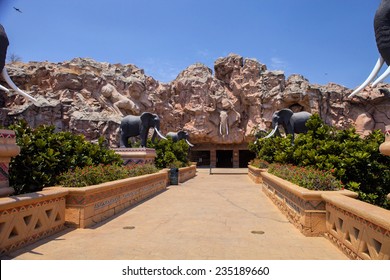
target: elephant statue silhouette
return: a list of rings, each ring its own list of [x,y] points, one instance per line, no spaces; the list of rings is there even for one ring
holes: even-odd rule
[[[8,47],[9,45],[9,41],[6,33],[4,28],[0,23],[0,69],[1,75],[7,84],[19,94],[33,102],[37,102],[37,100],[33,97],[19,89],[14,83],[9,76],[7,71],[5,67],[6,56]],[[2,90],[8,93],[10,92],[7,88],[1,85],[0,86],[0,90]]]
[[[307,133],[308,129],[306,126],[306,123],[312,115],[311,113],[304,111],[295,113],[289,109],[282,109],[282,110],[274,112],[272,119],[272,125],[273,131],[264,138],[269,138],[276,134],[280,135],[279,128],[278,130],[279,125],[282,125],[286,133],[292,135],[292,143],[294,143],[294,133]]]
[[[362,90],[370,83],[375,79],[383,65],[386,61],[386,65],[390,66],[390,0],[382,0],[375,14],[374,19],[374,29],[377,47],[379,52],[379,57],[371,73],[365,81],[347,97],[351,98]],[[390,67],[388,67],[386,71],[379,77],[373,82],[372,86],[375,86],[381,82],[390,75]]]
[[[190,147],[191,147],[195,146],[189,142],[189,136],[188,132],[181,130],[177,132],[169,132],[166,134],[166,138],[170,137],[174,143],[175,142],[182,140],[183,138]]]
[[[147,138],[148,134],[150,128],[154,127],[154,132],[152,137],[152,141],[154,142],[157,134],[161,139],[166,139],[160,131],[160,120],[157,114],[153,114],[148,112],[144,112],[139,116],[130,115],[126,116],[121,120],[120,127],[120,148],[126,147],[128,148],[132,146],[128,142],[129,137],[141,136],[141,147],[146,147]]]

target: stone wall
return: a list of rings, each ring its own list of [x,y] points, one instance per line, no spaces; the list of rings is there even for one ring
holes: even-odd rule
[[[317,85],[312,84],[301,75],[296,74],[286,78],[283,72],[268,70],[265,65],[253,59],[233,54],[215,60],[214,71],[202,64],[191,65],[180,73],[171,83],[162,83],[145,74],[143,70],[131,64],[126,65],[102,63],[89,59],[78,58],[61,63],[39,62],[20,63],[16,62],[7,66],[10,75],[18,86],[39,100],[36,105],[15,94],[8,95],[0,94],[0,105],[1,125],[6,126],[16,119],[24,118],[33,126],[44,124],[56,125],[57,129],[81,133],[91,140],[104,136],[112,147],[117,147],[119,122],[124,115],[133,114],[137,115],[145,111],[157,113],[161,119],[161,130],[165,133],[181,129],[188,130],[192,143],[231,144],[241,144],[252,140],[251,135],[255,129],[269,129],[272,114],[276,110],[289,107],[295,111],[304,110],[319,114],[325,122],[338,128],[353,126],[363,135],[375,129],[384,129],[385,125],[390,123],[390,101],[387,84],[381,84],[376,88],[367,87],[365,91],[352,99],[346,97],[353,91],[338,84]]]

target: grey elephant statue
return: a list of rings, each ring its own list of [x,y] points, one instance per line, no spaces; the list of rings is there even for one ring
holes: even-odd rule
[[[189,136],[188,132],[181,130],[177,132],[168,132],[166,135],[167,139],[168,137],[172,138],[173,143],[174,142],[177,142],[184,139],[189,146],[191,147],[195,146],[189,142]]]
[[[146,147],[146,143],[148,135],[149,129],[153,127],[154,131],[152,138],[154,142],[157,134],[161,138],[166,139],[160,131],[160,120],[157,114],[153,114],[148,112],[144,112],[139,116],[130,115],[126,116],[121,120],[120,129],[120,147],[132,147],[128,142],[128,138],[133,137],[140,136],[141,140],[141,147]]]
[[[294,133],[307,133],[308,129],[306,126],[306,123],[312,115],[311,113],[304,111],[295,113],[289,109],[282,109],[282,110],[274,112],[272,119],[272,128],[273,128],[272,132],[265,137],[266,138],[272,137],[276,133],[280,135],[278,127],[280,125],[282,125],[286,133],[292,135],[292,143],[294,143]]]
[[[7,84],[19,94],[28,99],[34,102],[38,101],[33,97],[19,89],[14,83],[9,76],[7,71],[5,67],[5,63],[6,59],[7,51],[9,45],[9,41],[6,33],[4,28],[0,23],[0,69],[1,75]],[[2,90],[8,93],[10,92],[7,88],[1,85],[0,86],[0,90]]]
[[[383,65],[386,61],[386,65],[390,66],[390,0],[382,0],[375,14],[374,19],[374,29],[377,47],[379,52],[379,57],[376,64],[373,69],[371,73],[365,81],[348,96],[351,98],[362,90],[375,79]],[[390,67],[388,67],[386,71],[373,82],[372,86],[375,86],[381,82],[390,75]]]

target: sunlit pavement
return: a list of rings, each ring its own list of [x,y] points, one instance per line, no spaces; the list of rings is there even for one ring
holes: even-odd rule
[[[246,174],[230,174],[243,172],[213,169],[211,175],[209,169],[198,169],[197,177],[177,186],[172,186],[166,191],[134,207],[91,229],[69,229],[12,253],[4,259],[14,259],[75,260],[80,259],[127,260],[131,259],[148,260],[204,260],[208,259],[219,260],[253,260],[257,259],[278,260],[335,260],[348,259],[340,250],[323,237],[305,237],[289,222],[263,193],[260,185],[254,184]]]

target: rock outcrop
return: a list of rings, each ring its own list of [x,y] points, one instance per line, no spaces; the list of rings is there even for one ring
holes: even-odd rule
[[[118,132],[120,120],[124,116],[130,114],[138,115],[145,111],[157,113],[161,120],[161,130],[165,132],[183,129],[189,132],[192,143],[237,144],[250,141],[255,130],[269,128],[272,114],[276,109],[291,108],[294,112],[303,110],[319,114],[325,122],[338,128],[354,126],[360,134],[364,135],[375,129],[382,129],[390,123],[390,94],[385,83],[376,88],[368,88],[358,96],[351,99],[346,98],[352,90],[336,84],[318,85],[312,84],[301,75],[292,75],[286,79],[282,71],[269,71],[266,66],[255,60],[232,54],[226,57],[217,59],[214,66],[214,72],[203,64],[195,64],[182,71],[175,80],[169,83],[162,83],[146,75],[142,69],[130,64],[126,65],[102,63],[89,59],[76,58],[68,62],[58,63],[43,62],[15,63],[7,65],[8,72],[18,86],[38,99],[38,104],[33,104],[18,95],[0,94],[0,106],[1,124],[6,127],[16,119],[25,118],[32,127],[42,124],[55,125],[58,130],[65,130],[83,134],[91,141],[103,135],[108,140],[111,146],[117,146],[119,141]]]

